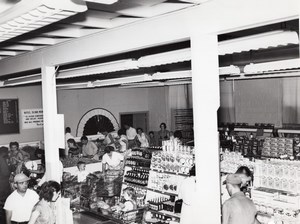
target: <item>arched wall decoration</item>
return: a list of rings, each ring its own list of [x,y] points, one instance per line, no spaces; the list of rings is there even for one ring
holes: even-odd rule
[[[84,128],[86,124],[89,120],[95,116],[100,115],[105,117],[109,119],[113,126],[115,131],[117,131],[119,128],[119,124],[117,120],[113,114],[109,111],[105,109],[101,108],[94,108],[85,113],[81,118],[77,126],[76,135],[77,136],[82,136],[84,131]]]

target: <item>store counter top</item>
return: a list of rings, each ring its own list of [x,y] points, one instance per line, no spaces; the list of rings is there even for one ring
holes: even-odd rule
[[[73,214],[73,218],[74,224],[117,224],[117,222],[115,222],[105,217],[99,215],[99,216],[92,213],[86,212],[81,212],[79,213],[75,213]]]

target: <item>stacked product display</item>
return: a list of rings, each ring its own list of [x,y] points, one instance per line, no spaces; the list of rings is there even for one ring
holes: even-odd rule
[[[175,202],[178,197],[178,193],[181,182],[187,177],[190,169],[194,163],[194,149],[188,146],[182,146],[176,139],[163,142],[162,151],[153,152],[152,157],[148,183],[146,200],[149,205],[149,209],[148,214],[144,220],[148,223],[179,223],[180,218],[180,214],[175,212]]]
[[[263,145],[262,155],[265,156],[277,158],[282,158],[286,157],[290,158],[293,157],[294,153],[294,146],[293,142],[294,142],[292,138],[274,138],[266,137],[264,142]]]
[[[300,223],[300,161],[295,161],[279,159],[257,159],[250,161],[250,158],[246,158],[241,153],[225,151],[222,155],[223,159],[221,162],[221,171],[225,173],[233,173],[241,166],[246,166],[254,170],[254,179],[253,186],[251,190],[251,198],[255,204],[258,212],[258,219],[263,224],[275,223],[276,224],[296,224]]]

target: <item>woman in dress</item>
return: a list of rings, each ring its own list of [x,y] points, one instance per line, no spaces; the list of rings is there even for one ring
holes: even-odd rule
[[[28,223],[29,224],[54,224],[56,221],[55,211],[54,208],[53,203],[57,200],[60,195],[60,184],[54,181],[49,181],[44,183],[41,187],[41,190],[39,194],[40,200],[35,206],[31,215],[31,217]]]
[[[142,128],[137,128],[137,136],[136,136],[141,144],[140,147],[149,147],[149,137],[143,132]]]
[[[169,140],[170,134],[170,132],[166,129],[167,127],[165,123],[161,123],[160,126],[160,130],[158,132],[158,142],[159,146],[162,146],[162,141]]]

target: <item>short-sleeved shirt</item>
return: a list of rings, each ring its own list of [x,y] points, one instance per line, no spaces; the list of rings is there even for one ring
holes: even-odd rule
[[[12,193],[10,194],[5,203],[4,208],[5,210],[12,211],[12,215],[11,220],[17,222],[25,222],[29,221],[31,214],[32,210],[35,205],[39,200],[39,196],[38,195],[35,191],[28,189],[27,190],[24,196],[20,195],[16,190]]]
[[[124,156],[121,154],[117,152],[112,152],[112,157],[108,157],[110,156],[106,153],[104,156],[103,154],[102,163],[105,164],[107,163],[109,166],[116,167],[124,160]]]
[[[131,127],[129,127],[126,131],[126,133],[128,140],[134,140],[137,134],[136,129]]]
[[[77,180],[78,182],[82,182],[86,181],[86,177],[88,176],[89,172],[87,170],[81,171],[78,170],[77,173]]]
[[[94,143],[90,141],[88,141],[87,144],[82,146],[82,152],[84,156],[93,156],[97,154],[98,148],[95,144],[96,143]]]
[[[50,204],[45,201],[42,200],[37,203],[33,210],[34,211],[38,211],[39,213],[39,215],[35,223],[36,224],[54,224],[56,220],[55,215],[54,209]]]
[[[231,196],[231,198],[226,201],[225,202],[222,207],[223,224],[251,224],[255,223],[256,216],[257,212],[256,208],[254,204],[250,199],[245,196],[243,192],[237,192]]]

